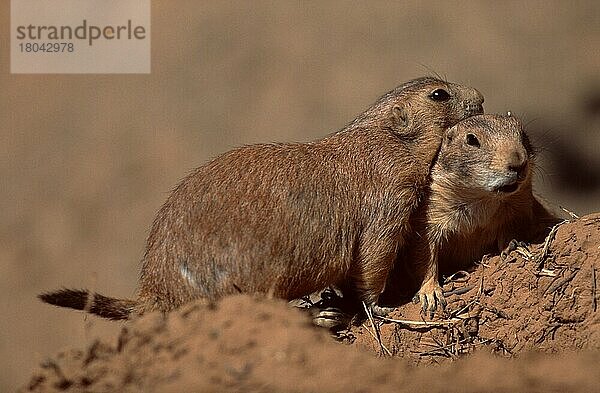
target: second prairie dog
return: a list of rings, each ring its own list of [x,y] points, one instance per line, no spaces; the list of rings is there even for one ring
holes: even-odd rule
[[[334,284],[341,287],[344,294],[365,302],[376,313],[383,312],[377,303],[396,255],[409,231],[411,213],[419,204],[428,181],[429,170],[445,130],[465,118],[482,112],[483,97],[477,90],[434,78],[424,77],[410,81],[387,93],[342,130],[314,142],[252,145],[232,150],[197,169],[176,187],[156,216],[146,245],[137,300],[116,299],[82,290],[62,290],[40,296],[42,300],[52,304],[84,310],[110,319],[127,319],[131,313],[138,314],[156,310],[167,312],[199,297],[213,300],[236,292],[264,293],[286,299],[294,299]]]
[[[432,168],[430,192],[414,219],[415,243],[410,247],[404,247],[398,263],[406,263],[409,269],[416,269],[423,283],[417,295],[425,311],[432,313],[439,305],[444,306],[445,302],[438,278],[439,266],[455,266],[479,260],[484,254],[503,251],[512,240],[529,241],[537,238],[559,220],[545,209],[532,193],[532,176],[535,153],[520,121],[516,117],[495,115],[479,115],[464,120],[449,129],[444,138],[436,161]]]

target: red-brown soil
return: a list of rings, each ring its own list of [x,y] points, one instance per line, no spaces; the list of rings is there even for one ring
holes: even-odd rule
[[[530,246],[531,255],[525,257],[515,250],[506,258],[486,257],[463,279],[446,284],[444,290],[474,287],[466,293],[449,296],[447,315],[438,315],[432,320],[422,318],[417,305],[405,304],[391,315],[392,319],[420,322],[422,324],[375,321],[381,338],[381,345],[368,320],[345,331],[347,345],[338,343],[326,330],[312,327],[307,313],[292,308],[283,301],[240,295],[226,298],[214,305],[198,301],[168,315],[149,314],[124,326],[120,334],[111,341],[95,341],[85,348],[66,351],[44,360],[21,391],[39,392],[78,391],[176,392],[189,391],[298,392],[396,392],[400,391],[459,392],[567,391],[574,392],[598,391],[600,384],[600,318],[597,262],[600,256],[600,214],[594,214],[560,225],[554,236],[548,238],[547,253],[542,243]],[[447,321],[442,326],[424,326],[424,322]]]
[[[556,233],[548,236],[548,251],[544,254],[545,243],[530,246],[528,256],[515,250],[503,260],[500,256],[486,257],[469,273],[457,274],[458,278],[444,285],[444,291],[469,292],[448,297],[449,304],[445,315],[438,315],[434,322],[443,320],[451,322],[439,327],[425,326],[418,305],[406,304],[392,314],[390,319],[416,321],[421,325],[393,323],[382,325],[380,331],[383,347],[373,340],[371,324],[367,323],[352,330],[358,345],[409,359],[415,363],[430,363],[485,347],[503,356],[509,356],[531,350],[550,352],[596,349],[600,348],[599,275],[597,264],[600,259],[600,213],[558,225]]]

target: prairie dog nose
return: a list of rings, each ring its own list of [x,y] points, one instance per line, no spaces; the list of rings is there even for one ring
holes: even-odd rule
[[[475,104],[482,105],[484,102],[484,97],[478,90],[474,89],[474,96],[473,100]]]
[[[507,162],[507,168],[511,171],[517,172],[518,175],[521,176],[526,168],[528,160],[527,161],[527,156],[524,152],[519,150],[515,150],[508,155]]]
[[[472,115],[483,114],[483,106],[484,98],[482,94],[476,89],[472,89],[469,95],[470,97],[466,101],[464,105],[466,110]]]

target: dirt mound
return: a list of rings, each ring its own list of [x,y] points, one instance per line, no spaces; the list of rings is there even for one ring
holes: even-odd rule
[[[377,335],[370,323],[349,330],[358,345],[374,351],[407,358],[415,363],[437,361],[441,358],[451,358],[484,347],[506,356],[530,350],[553,352],[568,350],[600,349],[600,316],[598,302],[600,291],[597,287],[600,273],[596,265],[600,258],[600,214],[595,214],[558,225],[542,244],[531,245],[528,250],[519,248],[503,259],[499,256],[485,257],[472,271],[455,274],[444,286],[445,293],[449,294],[447,312],[432,321],[423,319],[418,305],[405,304],[389,317],[399,322],[379,323],[380,343],[372,338]]]
[[[285,302],[242,295],[229,297],[216,304],[198,301],[166,316],[150,314],[125,326],[113,343],[95,341],[83,350],[69,350],[45,361],[21,391],[47,392],[56,391],[139,391],[150,392],[209,391],[280,392],[304,391],[353,392],[444,391],[594,391],[600,383],[597,365],[600,360],[600,331],[597,307],[597,274],[595,264],[600,254],[600,213],[560,225],[547,244],[530,246],[531,254],[513,252],[504,260],[498,257],[486,258],[470,273],[447,283],[444,290],[460,294],[450,295],[449,314],[434,319],[439,327],[421,319],[416,305],[406,304],[391,316],[405,322],[375,321],[376,331],[369,320],[345,333],[354,346],[336,343],[326,330],[312,327],[307,313],[290,308]],[[453,362],[427,366],[421,363],[458,358],[460,354],[477,352]],[[364,350],[395,355],[406,359],[380,359]],[[489,354],[490,350],[506,357],[518,355],[515,360]],[[530,350],[563,353],[550,355]]]

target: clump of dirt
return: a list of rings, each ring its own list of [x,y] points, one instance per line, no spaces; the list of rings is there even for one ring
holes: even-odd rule
[[[314,328],[307,313],[290,307],[283,301],[243,295],[228,297],[215,304],[200,301],[189,304],[168,315],[149,314],[126,325],[114,342],[93,341],[87,348],[67,351],[45,360],[21,392],[108,391],[146,392],[217,391],[271,392],[323,391],[332,392],[393,392],[404,391],[459,392],[504,391],[593,391],[600,383],[597,365],[600,360],[600,336],[596,262],[600,253],[600,213],[561,225],[545,245],[532,245],[530,254],[513,252],[505,260],[498,257],[486,258],[470,273],[455,277],[445,285],[445,291],[451,291],[449,313],[431,321],[421,319],[417,305],[403,305],[391,316],[403,323],[369,319],[345,333],[354,346],[336,343],[325,329]],[[383,360],[368,351],[398,357]],[[562,352],[549,355],[540,352]],[[438,365],[427,364],[447,360]]]

